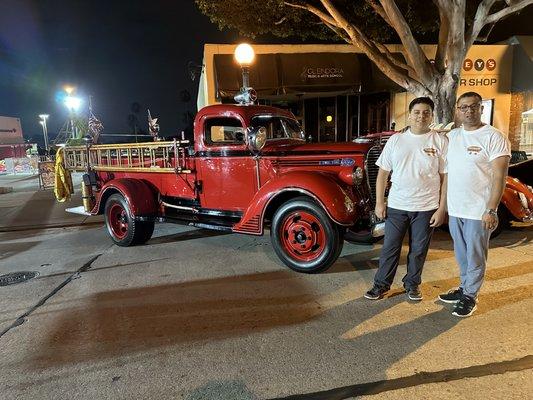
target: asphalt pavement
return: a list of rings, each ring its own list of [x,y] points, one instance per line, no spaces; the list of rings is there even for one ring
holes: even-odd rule
[[[284,267],[276,257],[267,235],[263,237],[226,234],[167,224],[157,224],[154,237],[145,245],[128,248],[113,246],[100,220],[63,212],[65,208],[82,204],[78,192],[70,203],[56,203],[50,190],[40,192],[36,178],[23,177],[19,179],[0,177],[0,187],[12,186],[14,191],[0,195],[0,275],[25,271],[39,273],[35,278],[17,285],[0,286],[0,399],[181,399],[185,400],[318,399],[395,399],[399,398],[430,399],[526,399],[533,393],[533,341],[531,316],[533,309],[533,227],[518,224],[490,243],[489,266],[476,314],[465,320],[452,317],[448,306],[435,301],[437,294],[455,286],[459,279],[449,235],[442,231],[435,233],[424,271],[423,302],[409,302],[400,288],[405,267],[406,247],[403,253],[394,288],[384,300],[372,302],[362,296],[372,283],[381,245],[355,245],[347,243],[337,263],[328,272],[317,275],[296,274]]]

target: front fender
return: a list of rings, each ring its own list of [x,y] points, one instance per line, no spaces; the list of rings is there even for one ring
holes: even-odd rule
[[[501,202],[516,219],[520,221],[531,218],[533,211],[533,194],[526,185],[515,178],[507,177],[506,182],[506,187],[505,187]],[[527,201],[527,207],[525,207],[520,200],[518,193],[522,193],[525,197]]]
[[[120,193],[127,201],[132,216],[154,216],[158,213],[158,208],[156,199],[156,195],[149,185],[140,179],[128,178],[118,178],[107,182],[102,188],[96,204],[92,212],[94,214],[103,214],[106,200],[114,193]]]
[[[261,187],[252,199],[241,220],[233,229],[236,232],[259,235],[263,234],[263,225],[266,209],[275,199],[285,195],[289,192],[308,196],[314,199],[325,211],[332,220],[338,224],[346,226],[353,225],[356,214],[356,202],[352,194],[340,185],[333,175],[320,172],[295,171],[284,174],[278,178],[271,180]]]

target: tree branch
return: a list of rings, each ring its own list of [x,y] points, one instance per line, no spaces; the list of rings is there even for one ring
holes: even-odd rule
[[[394,0],[380,0],[380,2],[391,23],[391,27],[395,30],[404,46],[409,62],[426,85],[433,82],[433,73],[431,64],[425,54],[422,50],[419,44],[415,39],[410,28],[401,12],[398,8]]]
[[[330,24],[324,21],[322,23],[332,30],[334,32],[343,40],[349,44],[353,44],[351,40],[341,29],[336,26]]]
[[[495,23],[504,18],[532,4],[533,4],[533,0],[524,0],[520,1],[516,1],[511,5],[510,1],[505,2],[510,5],[500,11],[490,15],[486,18],[485,24]]]
[[[450,14],[448,9],[438,0],[434,0],[434,2],[437,7],[439,11],[439,16],[440,22],[438,43],[435,58],[435,67],[440,74],[444,73],[448,47],[450,30]]]
[[[377,4],[375,0],[366,0],[366,3],[370,5],[374,10],[388,25],[392,26],[392,25],[389,19],[382,6],[378,4]]]
[[[335,7],[330,0],[320,0],[328,12],[336,21],[338,26],[344,30],[349,36],[353,44],[357,45],[387,76],[401,86],[410,91],[420,94],[428,94],[429,90],[424,84],[399,69],[395,62],[391,60],[377,48],[375,43],[370,40],[358,27],[349,23],[346,19]]]
[[[329,15],[315,7],[307,3],[301,3],[297,4],[288,2],[284,2],[284,4],[291,7],[305,10],[315,15],[327,26],[348,42],[360,48],[369,58],[373,62],[381,69],[383,73],[399,85],[409,91],[418,93],[420,95],[429,95],[430,93],[427,87],[413,77],[410,76],[400,69],[404,66],[398,66],[399,60],[392,60],[384,53],[379,50],[375,43],[370,40],[358,27],[351,24],[346,19],[334,6],[330,0],[320,0],[329,14]],[[342,31],[346,32],[346,36]],[[414,74],[415,78],[418,75]]]
[[[405,63],[402,62],[394,57],[394,55],[390,52],[386,46],[380,43],[376,42],[374,42],[374,44],[381,53],[385,55],[389,61],[400,68],[407,70],[409,74],[415,78],[419,78],[414,69]]]
[[[326,23],[333,26],[339,27],[334,19],[323,12],[317,8],[307,3],[301,4],[296,4],[288,2],[284,2],[285,5],[295,8],[303,9],[308,11],[312,13]]]
[[[472,25],[469,29],[465,37],[465,44],[467,52],[472,45],[478,36],[482,28],[485,26],[487,17],[490,11],[496,0],[483,0],[478,6]]]

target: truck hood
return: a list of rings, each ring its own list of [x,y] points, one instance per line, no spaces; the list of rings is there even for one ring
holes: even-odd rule
[[[265,155],[272,153],[291,153],[295,155],[303,155],[312,154],[316,155],[325,154],[323,155],[342,153],[362,153],[366,154],[373,145],[372,143],[354,143],[350,142],[342,143],[305,143],[301,141],[282,139],[276,139],[274,140],[269,140],[261,152]]]

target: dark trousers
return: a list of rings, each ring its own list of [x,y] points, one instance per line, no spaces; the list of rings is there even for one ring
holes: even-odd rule
[[[417,212],[411,212],[395,209],[388,207],[385,228],[384,242],[381,253],[379,262],[379,266],[374,279],[375,285],[384,288],[389,289],[393,281],[399,262],[402,244],[405,234],[409,231],[409,251],[407,259],[407,272],[402,281],[404,288],[408,289],[420,285],[423,266],[426,258],[433,229],[429,225],[430,219],[436,210]]]

